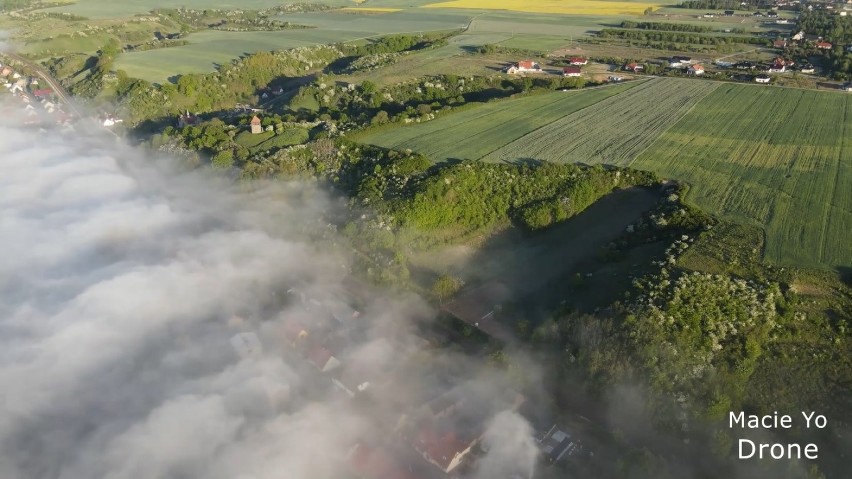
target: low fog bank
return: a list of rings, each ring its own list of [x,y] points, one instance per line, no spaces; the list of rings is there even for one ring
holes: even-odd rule
[[[431,317],[431,311],[420,298],[391,296],[363,288],[354,298],[347,277],[352,252],[327,223],[336,203],[315,188],[295,183],[236,185],[200,173],[181,173],[99,132],[27,131],[7,123],[1,125],[0,228],[0,381],[4,406],[0,415],[0,476],[5,479],[90,478],[339,478],[355,443],[388,441],[399,411],[440,393],[445,380],[425,371],[405,369],[406,359],[420,354],[419,362],[456,360],[431,356],[411,330],[416,321]],[[333,363],[321,354],[339,344],[334,354],[344,374],[360,370],[377,384],[373,405],[361,408],[319,371]],[[528,446],[529,429],[516,413],[492,421],[489,434],[503,429]],[[325,327],[323,347],[299,353],[296,344]],[[469,383],[487,396],[502,389],[499,382],[475,377]],[[536,453],[523,449],[524,468],[531,469]],[[334,320],[346,325],[345,334],[327,329]],[[501,467],[493,459],[486,467]]]

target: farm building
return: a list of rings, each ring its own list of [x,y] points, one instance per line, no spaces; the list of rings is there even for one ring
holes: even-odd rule
[[[722,13],[724,13],[724,16],[733,16],[735,12],[733,11],[735,10],[726,10]]]
[[[263,128],[262,127],[260,118],[258,116],[254,116],[251,120],[250,125],[252,135],[253,134],[258,134],[263,132]]]
[[[563,76],[568,77],[577,77],[581,76],[581,68],[578,66],[570,66],[563,68]]]
[[[825,42],[821,41],[822,42],[818,42],[815,44],[816,48],[821,49],[831,49],[833,45],[829,42]]]
[[[687,70],[687,74],[690,75],[702,75],[706,72],[705,71],[703,66],[699,64],[694,64],[696,65],[691,65]]]
[[[803,73],[814,73],[815,71],[815,67],[814,69],[813,65],[808,64],[804,64],[806,65],[802,65],[800,71]]]
[[[582,57],[570,57],[569,61],[571,65],[580,66],[585,65],[589,62],[586,58]]]
[[[537,63],[533,61],[529,60],[525,60],[509,66],[506,70],[509,74],[529,72],[541,72],[541,66]]]
[[[759,75],[754,78],[755,83],[760,83],[767,84],[769,83],[771,79],[769,76],[763,75]]]
[[[773,42],[773,47],[775,48],[782,49],[787,47],[787,41],[783,39],[778,39]]]
[[[636,73],[640,72],[644,70],[644,65],[635,62],[631,62],[626,64],[623,68],[626,71],[631,71],[635,73]]]

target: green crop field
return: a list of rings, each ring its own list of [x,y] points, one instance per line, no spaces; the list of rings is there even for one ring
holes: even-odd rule
[[[279,0],[245,0],[239,1],[229,0],[182,0],[178,2],[167,0],[75,0],[72,4],[51,8],[51,11],[66,12],[90,18],[113,18],[128,17],[138,14],[145,13],[156,8],[173,8],[184,7],[190,9],[259,9],[272,7],[285,3]],[[321,3],[333,5],[354,5],[354,2],[343,0],[304,0],[305,3]]]
[[[567,93],[552,93],[491,103],[424,123],[366,135],[363,141],[394,148],[411,148],[439,161],[452,157],[500,161],[526,159],[627,165],[656,172],[664,176],[688,182],[691,186],[689,200],[713,214],[765,228],[766,236],[765,260],[775,263],[825,267],[852,265],[852,243],[847,239],[852,228],[852,142],[844,139],[852,132],[852,100],[844,94],[681,79],[653,79],[627,89],[627,85]]]
[[[154,82],[161,82],[175,75],[183,73],[205,73],[213,70],[215,65],[228,63],[233,59],[252,52],[279,50],[303,46],[353,41],[369,37],[395,33],[406,33],[462,29],[470,18],[458,12],[437,12],[430,10],[422,14],[413,14],[405,11],[372,15],[332,12],[315,12],[295,14],[277,17],[297,24],[313,26],[317,28],[273,31],[228,32],[224,31],[205,31],[189,35],[190,45],[121,54],[116,62],[116,68],[125,70],[130,76]]]
[[[586,109],[575,112],[525,135],[484,157],[485,162],[512,161],[521,158],[558,162],[580,162],[590,164],[602,163],[626,166],[660,134],[686,114],[698,101],[717,87],[718,83],[668,78],[651,80],[632,89],[628,95],[607,98]]]
[[[437,162],[452,158],[463,159],[478,159],[487,155],[495,149],[532,131],[545,126],[570,114],[637,86],[636,84],[626,83],[587,91],[553,92],[488,103],[483,106],[466,110],[411,127],[403,127],[368,135],[360,140],[389,148],[410,149],[423,153]]]
[[[687,181],[693,185],[689,200],[712,212],[762,226],[767,230],[765,258],[772,262],[831,266],[852,264],[852,243],[848,240],[852,225],[852,143],[845,139],[852,131],[852,102],[844,95],[792,89],[771,89],[741,85],[724,85],[698,103],[692,111],[666,132],[634,162],[633,166]]]

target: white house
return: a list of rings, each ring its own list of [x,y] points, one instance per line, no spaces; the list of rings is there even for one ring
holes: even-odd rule
[[[696,65],[691,65],[687,70],[687,74],[690,75],[702,75],[706,72],[705,71],[703,66],[699,64],[694,64]]]
[[[769,83],[771,79],[769,76],[761,75],[756,77],[755,77],[754,81],[757,83],[767,84]]]

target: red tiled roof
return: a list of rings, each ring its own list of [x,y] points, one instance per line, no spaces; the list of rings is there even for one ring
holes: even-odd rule
[[[518,65],[520,69],[521,68],[531,69],[534,68],[534,62],[532,61],[526,60],[524,61],[520,61]]]
[[[819,48],[831,48],[832,46],[832,44],[828,42],[819,42],[815,45]]]
[[[315,366],[321,370],[324,368],[333,355],[329,350],[323,347],[317,346],[319,347],[315,347],[309,351],[306,356]]]
[[[580,63],[582,62],[586,62],[586,59],[583,57],[572,57],[568,60],[573,63],[576,62]]]
[[[45,96],[49,95],[53,93],[53,90],[49,88],[44,88],[46,89],[40,89],[33,91],[33,95],[38,97],[39,96]]]
[[[302,324],[295,320],[285,321],[284,328],[284,334],[287,339],[292,342],[295,342],[300,339],[300,336],[305,329]]]
[[[259,117],[258,116],[254,116],[251,121],[251,125],[260,125],[261,123],[261,121]]]
[[[400,466],[382,449],[372,449],[359,443],[353,452],[350,456],[347,462],[350,469],[357,475],[367,477],[371,479],[418,479]]]
[[[428,454],[429,458],[445,470],[448,468],[450,464],[457,454],[467,449],[470,444],[460,440],[453,432],[449,432],[439,437],[430,426],[420,430],[417,441],[417,449]]]
[[[563,68],[563,72],[567,74],[568,73],[581,73],[581,68],[577,66],[570,66]]]

